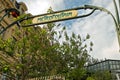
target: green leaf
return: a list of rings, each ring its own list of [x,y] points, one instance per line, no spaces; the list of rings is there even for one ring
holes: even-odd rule
[[[75,33],[72,33],[72,37],[75,38],[76,38]]]
[[[86,39],[90,39],[90,35],[88,34],[87,33]]]
[[[66,26],[64,26],[62,30],[64,30],[62,31],[66,30]]]
[[[93,51],[92,47],[91,49],[90,47],[90,51]]]
[[[93,46],[93,42],[90,42],[90,46],[92,47]]]
[[[69,35],[68,37],[67,32],[64,33],[64,35],[67,42],[69,39]]]

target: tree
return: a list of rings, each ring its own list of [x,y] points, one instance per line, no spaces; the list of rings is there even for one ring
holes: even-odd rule
[[[91,78],[93,78],[93,80],[112,80],[112,76],[110,72],[108,71],[97,71],[91,75]],[[89,78],[88,76],[87,80]]]
[[[68,36],[68,34],[66,31],[65,27],[60,31],[59,32],[55,31],[54,27],[57,26],[57,25],[53,23],[49,23],[46,28],[34,27],[25,28],[15,29],[15,33],[13,37],[7,40],[2,40],[2,37],[0,40],[0,50],[5,54],[12,57],[10,58],[14,60],[15,61],[11,63],[7,63],[7,62],[2,65],[8,65],[10,70],[9,70],[11,74],[9,74],[10,76],[15,77],[17,76],[20,79],[24,80],[30,78],[38,77],[43,76],[48,76],[61,74],[60,75],[66,76],[67,79],[73,79],[78,80],[82,79],[86,72],[84,68],[84,66],[87,61],[89,56],[88,53],[92,50],[92,46],[90,41],[90,51],[89,49],[88,51],[89,47],[86,42],[88,39],[89,41],[90,35],[87,35],[85,39],[82,39],[80,35],[77,35],[74,33],[73,32],[71,36]],[[31,19],[29,22],[28,20],[24,22],[21,24],[26,24],[31,23]],[[60,39],[64,39],[63,38],[65,39],[61,42],[60,43]]]
[[[85,80],[96,80],[91,77],[89,77]]]
[[[69,80],[72,79],[70,80],[76,79],[74,80],[79,80],[83,78],[85,76],[86,72],[84,68],[85,64],[87,61],[88,57],[89,57],[87,48],[87,44],[83,43],[90,38],[88,36],[90,35],[88,35],[85,37],[87,38],[82,40],[80,36],[81,35],[75,35],[73,32],[71,37],[68,36],[66,30],[64,33],[65,39],[62,44],[60,49],[59,49],[62,55],[63,62],[66,62],[64,63],[65,69],[59,70],[62,71],[64,72],[62,73],[67,73],[66,75]]]

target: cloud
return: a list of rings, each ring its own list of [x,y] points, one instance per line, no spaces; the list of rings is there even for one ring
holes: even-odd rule
[[[64,7],[64,1],[62,0],[28,0],[30,1],[26,0],[17,0],[20,2],[21,1],[25,2],[28,8],[28,12],[33,14],[34,15],[46,13],[50,6],[51,7],[53,8],[53,10],[63,9]]]
[[[118,52],[119,48],[118,41],[117,43],[117,38],[115,38],[112,44],[111,45],[111,46],[105,48],[102,53],[101,55],[105,56],[110,59],[120,59],[120,53]]]
[[[91,4],[98,6],[105,6],[103,7],[109,6],[109,2],[110,4],[112,0],[91,0]]]
[[[114,58],[115,60],[115,58],[119,59],[120,57],[118,46],[118,42],[116,38],[117,38],[115,30],[115,27],[112,17],[106,13],[98,11],[97,10],[96,14],[91,15],[93,16],[86,17],[88,18],[79,19],[75,22],[72,25],[71,31],[76,33],[77,34],[82,34],[80,35],[85,36],[88,32],[91,36],[91,40],[93,41],[94,45],[93,50],[94,50],[92,54],[91,55],[91,56],[101,59],[106,58],[110,58],[108,59]],[[111,13],[115,13],[112,11],[114,11],[113,4],[111,1],[107,0],[106,1],[100,0],[92,0],[92,3],[91,4],[107,8],[109,10],[113,12]]]

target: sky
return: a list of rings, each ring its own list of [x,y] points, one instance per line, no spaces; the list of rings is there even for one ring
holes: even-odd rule
[[[75,20],[63,21],[60,23],[63,24],[65,26],[69,27],[68,29],[68,33],[75,32],[77,34],[81,34],[79,35],[85,36],[86,34],[90,34],[91,38],[91,41],[94,43],[93,50],[90,54],[92,57],[100,59],[120,59],[119,44],[118,46],[117,35],[115,29],[115,27],[113,19],[112,20],[111,16],[104,12],[98,11],[95,12],[95,13],[88,17],[76,19]],[[52,7],[54,11],[63,10],[78,7],[82,6],[87,4],[92,5],[103,7],[107,9],[113,13],[114,14],[115,14],[114,11],[113,0],[17,0],[18,2],[23,1],[27,5],[28,9],[28,11],[26,12],[32,13],[34,15],[46,13],[48,8],[51,7]],[[86,12],[82,12],[82,13],[86,13],[87,11]]]

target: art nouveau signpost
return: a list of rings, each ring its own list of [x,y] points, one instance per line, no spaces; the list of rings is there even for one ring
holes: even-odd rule
[[[42,16],[36,17],[32,20],[33,24],[35,24],[40,23],[38,24],[42,23],[45,23],[54,21],[68,19],[73,18],[77,16],[78,15],[78,11],[76,10],[71,10],[69,11],[59,12],[52,14],[47,15],[47,14]]]
[[[30,17],[24,17],[20,19],[17,20],[9,25],[4,29],[1,31],[0,30],[0,34],[1,34],[9,28],[13,26],[13,25],[18,23],[18,22],[20,23],[26,20],[32,19],[32,24],[22,25],[22,27],[27,27],[37,25],[49,23],[54,22],[67,20],[79,18],[86,17],[92,14],[93,12],[94,14],[94,11],[98,10],[108,13],[113,18],[115,25],[116,30],[119,43],[120,46],[120,26],[119,13],[116,7],[116,6],[115,7],[116,12],[117,16],[116,18],[111,12],[106,9],[102,7],[95,6],[89,5],[85,5],[83,6],[71,9],[64,10],[60,11],[55,11],[57,12],[43,14]],[[78,13],[78,10],[87,10],[85,9],[89,9],[93,10],[91,12],[87,14],[81,15]],[[114,4],[116,5],[115,2],[116,1],[112,0],[114,1]],[[7,15],[3,16],[4,17]]]
[[[90,8],[93,10],[89,13],[84,15],[79,15],[78,10],[85,9],[87,9],[87,6],[83,6],[81,7],[70,9],[59,11],[55,11],[57,12],[43,14],[30,17],[27,18],[20,21],[21,22],[25,20],[32,19],[32,24],[24,25],[21,27],[27,27],[41,24],[45,24],[48,23],[61,21],[73,19],[85,17],[90,15],[97,9],[95,8]],[[88,9],[90,9],[89,7]]]

